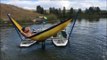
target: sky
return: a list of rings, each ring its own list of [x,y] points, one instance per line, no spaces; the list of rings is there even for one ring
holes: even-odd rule
[[[59,8],[63,9],[63,7],[66,7],[66,9],[70,9],[71,7],[75,9],[77,9],[81,8],[83,10],[87,9],[85,8],[94,7],[100,7],[101,10],[107,10],[107,0],[1,0],[1,2],[0,3],[9,4],[24,8],[25,9],[34,10],[37,8],[35,7],[39,5],[45,9],[49,9],[49,7],[52,7]]]

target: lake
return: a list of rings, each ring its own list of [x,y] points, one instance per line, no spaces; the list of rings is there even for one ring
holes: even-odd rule
[[[94,20],[88,20],[82,19],[77,21],[71,36],[70,35],[70,40],[68,45],[65,47],[55,47],[52,43],[52,41],[46,41],[46,49],[44,50],[41,49],[41,44],[35,44],[32,46],[28,48],[19,48],[19,45],[21,41],[18,35],[13,27],[9,27],[5,28],[2,27],[0,32],[1,42],[0,41],[1,50],[0,57],[1,55],[1,60],[107,60],[107,33],[106,35],[107,31],[107,19],[101,18],[102,19]],[[35,28],[40,28],[41,25],[34,25],[34,24],[30,27]],[[66,29],[68,30],[66,31],[70,31],[70,26],[71,28],[70,24]],[[45,26],[49,27],[52,24],[46,24]]]

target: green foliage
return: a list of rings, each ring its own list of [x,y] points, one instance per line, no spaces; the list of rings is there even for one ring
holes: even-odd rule
[[[46,16],[48,20],[53,20],[57,19],[56,15],[52,14],[50,14]]]
[[[4,23],[4,20],[0,18],[0,24]]]
[[[53,14],[48,14],[50,15],[46,15],[48,23],[49,22],[53,22],[57,21],[57,16]]]

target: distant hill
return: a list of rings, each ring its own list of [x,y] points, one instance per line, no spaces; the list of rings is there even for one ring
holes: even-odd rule
[[[40,15],[40,14],[32,11],[23,9],[12,5],[4,4],[0,3],[0,20],[8,21],[7,13],[10,13],[12,16],[13,17],[17,20],[31,20],[35,18]]]

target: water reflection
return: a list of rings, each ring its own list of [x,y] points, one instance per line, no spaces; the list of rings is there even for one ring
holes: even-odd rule
[[[97,22],[101,19],[99,18],[91,18],[89,19],[84,19],[85,20],[89,22]],[[81,22],[83,19],[79,19],[78,18],[78,22]]]

